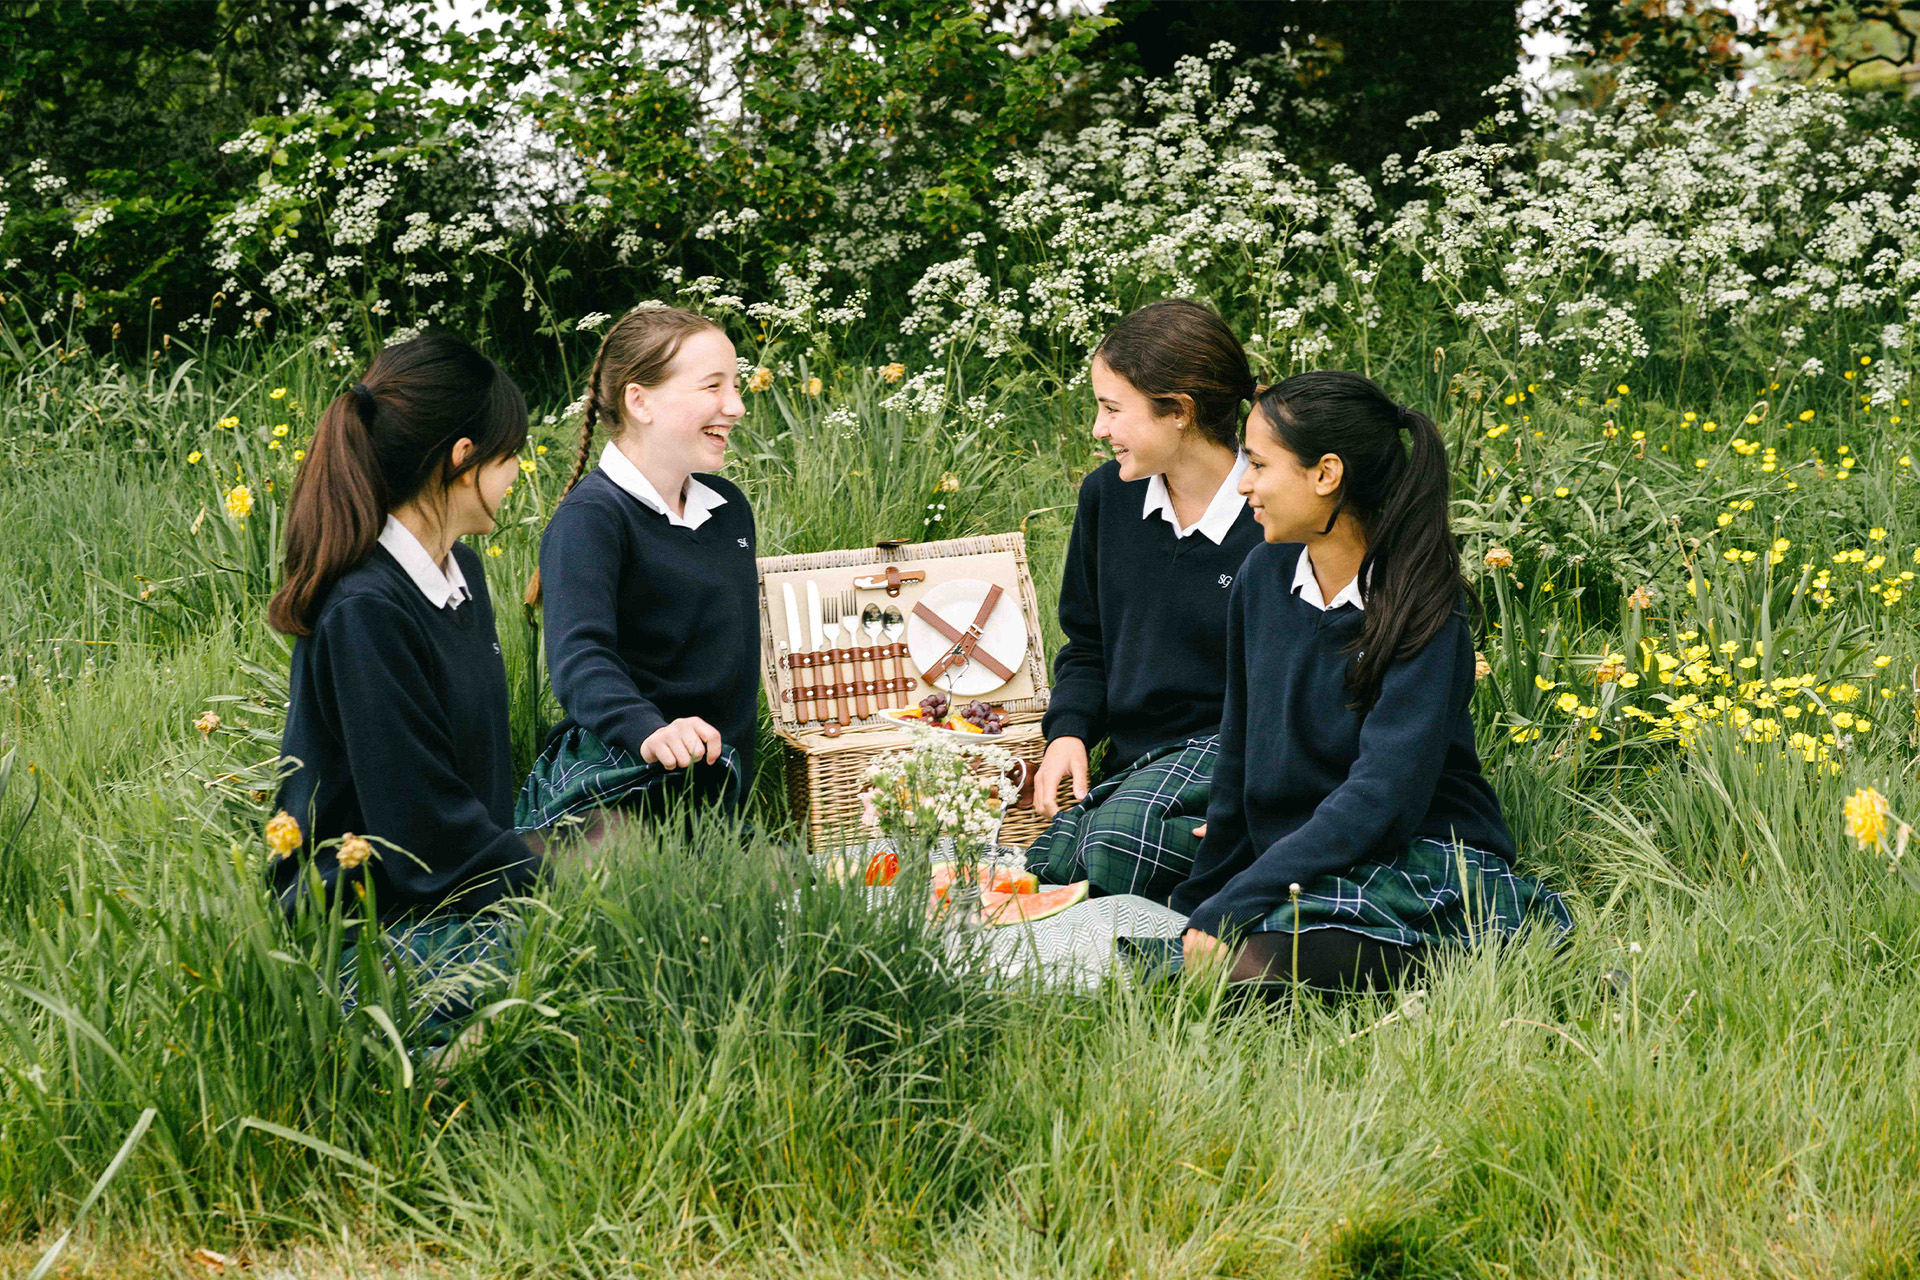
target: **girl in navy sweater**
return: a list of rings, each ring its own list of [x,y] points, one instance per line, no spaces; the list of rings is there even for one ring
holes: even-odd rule
[[[291,915],[309,884],[366,887],[385,925],[466,918],[533,882],[545,851],[540,835],[515,831],[506,679],[481,561],[458,539],[494,529],[494,514],[513,478],[528,424],[521,392],[492,361],[451,335],[431,334],[383,349],[361,380],[326,407],[293,488],[287,518],[284,584],[270,604],[269,622],[296,638],[282,757],[292,768],[279,791],[278,806],[299,825],[299,845],[271,867],[271,881]]]
[[[735,348],[715,322],[684,310],[643,306],[617,320],[603,338],[587,387],[580,449],[573,475],[541,541],[538,573],[526,596],[530,605],[543,601],[551,684],[566,717],[550,737],[522,793],[517,812],[522,825],[543,826],[563,817],[610,805],[656,815],[680,801],[741,806],[751,772],[758,713],[759,623],[753,513],[740,489],[714,474],[724,463],[729,433],[744,414]],[[610,434],[595,471],[587,472],[595,430],[602,423]]]
[[[1244,349],[1222,318],[1201,303],[1178,299],[1154,303],[1127,316],[1107,335],[1093,357],[1090,377],[1098,406],[1092,435],[1110,444],[1114,457],[1082,482],[1059,599],[1059,618],[1065,635],[1043,728],[1049,744],[1035,778],[1035,806],[1054,821],[1029,850],[1028,866],[1053,883],[1090,880],[1096,892],[1141,894],[1161,902],[1187,876],[1200,842],[1195,832],[1205,814],[1224,694],[1225,627],[1230,585],[1261,533],[1238,489],[1245,464],[1238,447],[1239,407],[1255,390]],[[1105,779],[1089,789],[1090,752],[1106,740]],[[1055,795],[1067,780],[1077,803],[1059,813]]]
[[[1247,470],[1240,483],[1265,536],[1243,566],[1229,603],[1226,704],[1205,838],[1191,877],[1174,892],[1170,905],[1188,915],[1185,960],[1230,960],[1234,979],[1295,978],[1321,988],[1387,984],[1432,948],[1507,935],[1535,916],[1568,930],[1572,923],[1560,899],[1513,869],[1515,850],[1497,799],[1480,770],[1470,709],[1476,667],[1457,550],[1448,522],[1448,463],[1435,423],[1354,373],[1316,372],[1293,377],[1259,394],[1246,428]]]

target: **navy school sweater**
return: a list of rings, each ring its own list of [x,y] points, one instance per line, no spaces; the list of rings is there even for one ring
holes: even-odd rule
[[[1345,682],[1351,659],[1344,651],[1360,633],[1365,614],[1348,604],[1323,613],[1291,591],[1301,546],[1263,544],[1247,557],[1229,608],[1226,706],[1207,816],[1208,830],[1190,878],[1171,895],[1172,908],[1189,914],[1189,926],[1218,937],[1251,928],[1289,899],[1289,886],[1343,871],[1362,860],[1389,860],[1419,838],[1455,841],[1511,859],[1514,845],[1495,795],[1480,770],[1470,711],[1476,658],[1464,611],[1456,612],[1420,651],[1388,666],[1376,704],[1365,713],[1349,710]]]
[[[696,530],[673,525],[597,470],[584,477],[558,506],[543,536],[540,557],[550,683],[569,720],[638,760],[644,740],[671,720],[694,716],[707,720],[739,755],[750,779],[757,731],[760,642],[754,520],[746,499],[736,486],[714,475],[696,477],[726,499]]]
[[[1089,474],[1081,485],[1057,610],[1066,641],[1056,657],[1052,693],[1042,728],[1047,739],[1078,736],[1090,747],[1104,737],[1111,742],[1106,768],[1121,768],[1156,747],[1217,731],[1224,700],[1228,597],[1242,562],[1264,535],[1246,506],[1219,545],[1197,530],[1180,539],[1160,514],[1142,518],[1149,480],[1121,481],[1118,462],[1110,461]]]
[[[540,863],[512,827],[515,794],[506,679],[483,569],[475,552],[457,543],[452,550],[472,595],[458,610],[435,608],[384,547],[338,580],[325,597],[311,631],[294,645],[282,756],[300,763],[281,785],[277,804],[300,821],[304,846],[271,867],[272,884],[291,914],[311,861],[330,895],[339,882],[366,879],[373,887],[382,920],[476,910],[532,884]],[[314,844],[350,833],[387,840],[360,869],[341,871],[333,847],[315,854]]]

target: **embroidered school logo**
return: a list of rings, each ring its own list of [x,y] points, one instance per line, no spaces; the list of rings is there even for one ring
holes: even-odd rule
[[[501,655],[501,650],[497,638],[493,643],[493,649],[496,655]]]
[[[750,545],[748,539],[744,537],[739,537],[737,541],[738,546],[742,548],[746,548]]]
[[[1218,578],[1218,585],[1223,589],[1230,587],[1233,580],[1233,575],[1229,574],[1221,574]]]

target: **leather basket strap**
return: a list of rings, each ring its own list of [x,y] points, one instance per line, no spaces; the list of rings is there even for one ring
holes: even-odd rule
[[[973,622],[965,632],[958,631],[922,602],[915,604],[913,613],[954,644],[923,676],[930,684],[948,670],[970,659],[976,660],[1003,680],[1011,680],[1015,674],[991,655],[977,648],[982,629],[1002,597],[1004,590],[999,584],[992,584],[979,609]]]

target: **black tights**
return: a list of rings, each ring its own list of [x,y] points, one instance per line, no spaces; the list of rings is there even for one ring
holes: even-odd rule
[[[1270,931],[1248,934],[1237,956],[1231,975],[1231,981],[1301,983],[1321,992],[1343,992],[1369,989],[1385,991],[1422,963],[1424,948],[1386,943],[1340,928],[1328,927],[1302,931],[1297,936],[1297,972],[1295,967],[1296,935],[1290,931]]]

